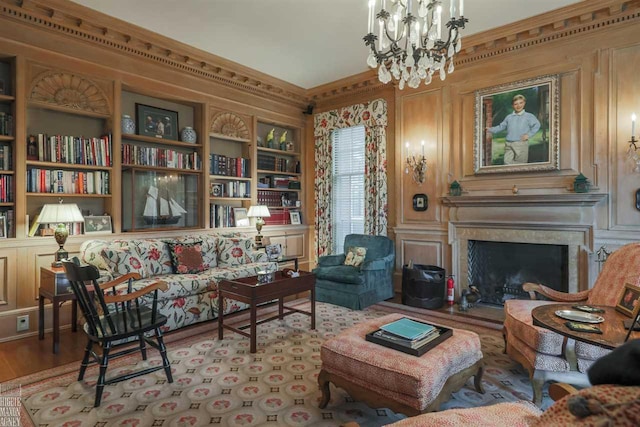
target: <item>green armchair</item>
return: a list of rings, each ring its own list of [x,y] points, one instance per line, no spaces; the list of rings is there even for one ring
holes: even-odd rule
[[[367,249],[364,261],[359,267],[345,265],[346,254],[321,256],[318,260],[318,265],[313,271],[316,276],[316,300],[359,310],[383,300],[392,298],[394,294],[393,285],[393,274],[395,262],[395,250],[393,241],[384,236],[378,236],[351,234],[345,237],[344,247],[346,252],[352,247],[363,247]]]

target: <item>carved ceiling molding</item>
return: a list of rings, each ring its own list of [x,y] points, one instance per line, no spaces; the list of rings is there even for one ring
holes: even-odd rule
[[[626,24],[640,19],[640,0],[629,0],[631,1],[609,2],[604,6],[596,4],[592,11],[585,13],[583,9],[574,15],[567,13],[557,16],[555,21],[541,23],[540,20],[531,19],[533,26],[492,39],[491,32],[463,38],[463,49],[454,61],[457,69],[504,54],[511,53],[534,46],[572,37],[578,34],[582,35],[609,27]],[[318,104],[363,92],[362,83],[369,85],[364,91],[380,88],[375,70],[370,72],[362,74],[362,82],[353,83],[353,79],[349,78],[350,84],[345,84],[341,81],[311,90],[308,95]]]
[[[245,121],[239,115],[229,112],[221,112],[211,116],[211,123],[210,132],[217,134],[246,140],[250,139],[250,134],[249,127]]]
[[[111,111],[109,99],[106,93],[91,80],[85,77],[66,72],[53,70],[44,72],[35,77],[31,84],[29,91],[28,99],[31,101],[39,102],[75,110],[100,114],[105,115],[110,115]]]
[[[216,61],[217,57],[204,53],[182,52],[170,49],[150,37],[146,39],[106,27],[98,21],[91,22],[85,17],[74,16],[66,11],[55,9],[57,5],[53,5],[37,0],[1,0],[0,15],[29,25],[56,32],[115,51],[155,62],[159,64],[234,88],[285,104],[302,108],[307,106],[309,102],[303,91],[294,92],[286,88],[242,73]]]

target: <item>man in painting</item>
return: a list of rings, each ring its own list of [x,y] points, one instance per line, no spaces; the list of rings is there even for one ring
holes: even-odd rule
[[[523,94],[518,94],[513,97],[512,104],[514,111],[506,116],[504,120],[499,125],[488,128],[487,131],[488,136],[506,130],[506,140],[504,152],[504,165],[528,163],[529,139],[537,133],[541,125],[537,118],[532,114],[525,111],[526,99]]]
[[[145,121],[145,128],[147,132],[154,133],[156,132],[156,124],[153,119],[150,115],[147,115]]]

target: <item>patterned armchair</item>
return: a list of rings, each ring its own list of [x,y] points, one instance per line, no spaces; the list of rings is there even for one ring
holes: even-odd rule
[[[380,301],[393,297],[393,273],[395,262],[395,250],[393,241],[384,236],[377,236],[354,234],[345,236],[344,249],[348,252],[350,248],[366,248],[366,254],[363,263],[357,266],[345,265],[345,260],[349,263],[345,254],[323,256],[318,259],[318,266],[313,271],[316,275],[316,300],[359,310]]]
[[[609,256],[592,289],[572,294],[562,293],[541,285],[530,283],[523,284],[523,288],[535,298],[536,291],[553,301],[527,300],[509,300],[505,302],[505,314],[504,331],[507,354],[528,369],[533,389],[533,402],[540,406],[543,384],[550,380],[567,382],[577,385],[589,385],[585,372],[595,360],[610,352],[603,348],[569,339],[547,329],[533,325],[531,309],[543,304],[583,302],[590,305],[615,306],[621,293],[625,283],[640,285],[640,244],[635,243],[624,246]]]

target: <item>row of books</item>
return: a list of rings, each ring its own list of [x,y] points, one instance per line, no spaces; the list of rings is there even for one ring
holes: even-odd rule
[[[81,171],[53,170],[34,168],[27,169],[27,192],[32,193],[56,193],[79,194],[110,194],[110,181],[109,172],[105,171]]]
[[[250,198],[250,183],[245,181],[230,181],[225,183],[212,183],[210,187],[210,196],[215,197],[227,197]]]
[[[7,209],[0,211],[0,237],[2,238],[11,237],[15,237],[15,232],[14,209]]]
[[[28,136],[27,149],[27,159],[40,161],[98,166],[108,167],[112,166],[112,144],[111,135],[90,138],[71,136],[38,134]]]
[[[269,207],[284,207],[295,206],[298,199],[298,195],[294,192],[290,192],[268,191],[257,189],[257,201],[259,205],[265,205]]]
[[[175,168],[193,170],[197,170],[201,169],[201,160],[199,154],[195,151],[187,153],[164,148],[152,147],[145,147],[133,144],[122,144],[122,160],[124,165],[133,165],[159,167]]]
[[[402,318],[393,322],[383,325],[377,330],[367,335],[366,339],[375,343],[392,348],[410,354],[420,356],[433,347],[448,338],[452,335],[452,330],[407,318]]]
[[[0,135],[7,136],[13,136],[14,120],[12,115],[4,112],[0,112]]]
[[[2,144],[0,147],[0,170],[13,170],[12,149],[11,145],[7,144]]]
[[[226,227],[232,227],[236,226],[234,216],[234,211],[232,206],[226,205],[210,204],[210,222],[215,228]]]
[[[0,175],[0,202],[14,202],[13,183],[13,175]]]
[[[209,155],[209,170],[211,174],[225,176],[242,177],[246,178],[250,177],[250,159],[239,157],[230,157],[223,155],[213,153]]]
[[[300,162],[295,160],[266,155],[262,154],[259,154],[257,168],[260,170],[267,170],[272,171],[281,172],[300,173]]]

